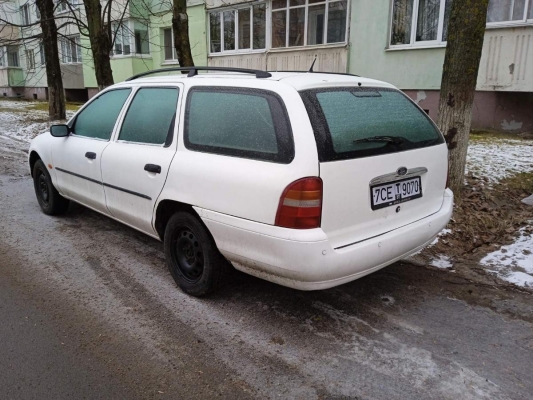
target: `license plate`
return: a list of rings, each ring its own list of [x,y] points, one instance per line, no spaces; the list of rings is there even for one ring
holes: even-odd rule
[[[421,177],[414,177],[392,182],[386,184],[376,185],[371,187],[371,206],[372,210],[375,210],[391,206],[418,198],[422,197]]]

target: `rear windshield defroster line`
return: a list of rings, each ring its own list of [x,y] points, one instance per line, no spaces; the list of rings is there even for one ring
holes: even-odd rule
[[[301,91],[300,93],[311,121],[319,155],[319,161],[324,162],[359,158],[399,152],[436,145],[444,143],[444,138],[428,115],[421,110],[401,91],[389,88],[361,87],[335,87]]]
[[[195,86],[190,89],[187,96],[185,115],[184,144],[187,149],[202,152],[286,164],[292,163],[295,153],[293,136],[289,117],[284,103],[280,96],[271,91],[252,88],[205,86]]]

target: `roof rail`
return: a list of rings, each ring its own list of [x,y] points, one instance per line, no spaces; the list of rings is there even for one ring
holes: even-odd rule
[[[272,76],[269,72],[264,71],[260,70],[248,69],[237,68],[215,67],[195,66],[190,67],[175,67],[158,69],[145,72],[138,74],[126,79],[126,81],[130,81],[146,76],[159,73],[179,71],[189,71],[187,77],[192,77],[197,75],[199,71],[214,71],[235,72],[249,74],[254,74],[258,78],[268,78]]]
[[[341,75],[359,77],[361,76],[353,74],[348,73],[334,72],[327,72],[308,70],[309,71],[297,70],[278,70],[274,71],[266,71],[269,72],[278,72],[297,73],[305,73],[324,74]]]

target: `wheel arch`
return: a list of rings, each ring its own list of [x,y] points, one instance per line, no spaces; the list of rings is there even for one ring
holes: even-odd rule
[[[30,152],[29,158],[30,174],[33,178],[33,169],[35,165],[35,164],[38,160],[42,160],[42,159],[35,149]]]
[[[168,199],[159,201],[155,214],[154,227],[159,237],[163,242],[164,238],[164,233],[168,222],[171,217],[177,212],[188,212],[195,216],[203,223],[198,215],[191,205],[181,202]]]

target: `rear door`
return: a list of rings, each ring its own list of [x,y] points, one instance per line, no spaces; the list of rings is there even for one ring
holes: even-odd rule
[[[71,128],[73,134],[58,140],[58,144],[53,146],[52,155],[57,175],[57,182],[59,191],[66,196],[101,212],[108,214],[105,202],[104,190],[102,185],[101,158],[104,150],[108,145],[123,106],[131,92],[130,88],[110,90],[99,95],[90,102],[76,117]]]
[[[442,136],[428,116],[398,90],[385,88],[366,88],[349,87],[309,90],[301,93],[312,121],[319,153],[320,175],[323,181],[322,227],[336,249],[388,232],[437,212],[442,204],[447,172],[447,149]]]
[[[140,87],[134,94],[116,138],[106,148],[102,158],[102,173],[107,207],[114,217],[131,226],[152,235],[157,234],[152,226],[152,220],[154,205],[165,183],[170,165],[176,151],[175,129],[178,125],[176,121],[178,102],[181,86],[164,87]]]

